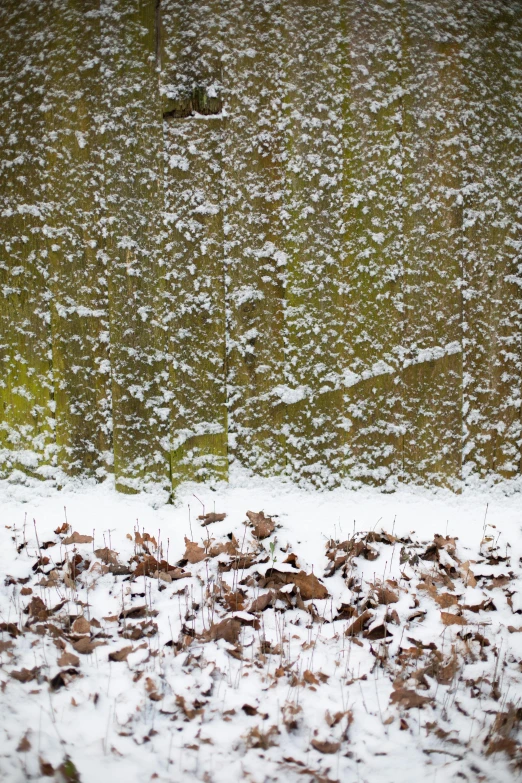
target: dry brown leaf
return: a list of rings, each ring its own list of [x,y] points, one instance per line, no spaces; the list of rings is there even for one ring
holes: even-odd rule
[[[236,591],[225,594],[223,600],[226,607],[228,611],[243,611],[245,607],[244,608],[245,597],[240,591]]]
[[[466,586],[476,587],[477,581],[470,567],[472,561],[467,561],[464,563],[462,563],[459,570],[462,577]]]
[[[439,557],[438,548],[435,544],[431,544],[424,553],[420,554],[419,556],[422,560],[434,562],[439,562]]]
[[[299,590],[303,601],[312,600],[322,600],[328,597],[329,593],[325,587],[313,573],[307,575],[304,571],[294,572],[286,572],[271,568],[267,571],[266,575],[258,580],[259,586],[273,588],[280,588],[288,584],[294,584]]]
[[[70,529],[70,525],[68,523],[64,523],[56,529],[54,531],[55,534],[58,535],[64,534]]]
[[[258,555],[254,552],[248,552],[237,555],[228,563],[219,563],[219,570],[222,572],[227,572],[231,570],[241,570],[250,568],[254,563],[263,563],[268,562],[268,555],[265,555],[264,559],[258,559]]]
[[[205,559],[206,553],[203,547],[201,547],[195,542],[190,541],[186,536],[185,541],[186,549],[183,558],[185,560],[192,564],[196,564],[200,562]]]
[[[340,607],[338,608],[336,616],[334,618],[335,621],[340,620],[348,620],[353,618],[357,613],[356,607],[345,603],[341,603]]]
[[[364,633],[364,637],[372,641],[382,639],[389,637],[393,635],[387,628],[385,624],[382,623],[375,626],[368,630]]]
[[[399,705],[406,709],[417,708],[421,708],[432,701],[431,698],[422,696],[414,691],[403,688],[397,688],[392,694],[390,698],[390,703]]]
[[[239,555],[237,545],[238,543],[234,536],[231,541],[222,542],[211,546],[208,553],[212,557],[216,557],[222,554],[227,554],[233,557]]]
[[[393,603],[399,602],[399,595],[395,592],[387,588],[380,587],[376,590],[376,594],[379,604],[387,605]]]
[[[376,560],[379,556],[379,552],[367,544],[367,542],[379,541],[384,540],[377,534],[369,533],[365,540],[348,539],[342,542],[337,542],[331,539],[327,544],[327,558],[333,562],[327,569],[325,575],[330,576],[348,561],[361,556],[370,561]]]
[[[93,543],[93,536],[79,534],[78,532],[74,531],[71,535],[63,540],[63,544],[67,545],[76,544]]]
[[[86,636],[75,642],[72,643],[73,649],[77,652],[81,654],[88,654],[92,653],[95,648],[104,644],[104,642],[91,642],[89,637]]]
[[[171,583],[175,580],[186,578],[191,576],[190,572],[184,571],[180,568],[175,567],[168,571],[163,570],[154,572],[153,576],[167,583]]]
[[[60,579],[58,572],[56,570],[52,570],[47,578],[42,578],[36,585],[49,588],[57,587],[59,583]]]
[[[325,576],[329,577],[331,576],[344,565],[346,564],[349,559],[349,554],[344,554],[339,556],[331,558],[333,562],[329,565],[325,571]],[[335,556],[336,552],[331,552],[326,554],[330,559],[330,555]]]
[[[311,670],[305,670],[303,673],[303,681],[310,685],[319,685],[319,681],[316,676],[315,676]]]
[[[323,600],[329,597],[329,593],[326,588],[313,573],[307,575],[304,571],[300,571],[296,574],[288,573],[288,582],[293,582],[299,590],[302,598],[304,601],[311,600]]]
[[[107,565],[118,565],[117,552],[116,552],[106,547],[103,548],[97,549],[94,552],[95,556],[99,558],[104,563]]]
[[[199,516],[198,519],[201,520],[201,525],[206,526],[210,524],[222,521],[227,517],[226,513],[218,513],[212,512],[207,514]]]
[[[245,740],[248,747],[266,750],[277,744],[275,738],[280,733],[277,727],[274,725],[264,732],[257,726],[251,729],[245,736]]]
[[[141,557],[133,574],[135,578],[142,576],[146,576],[158,578],[160,573],[165,575],[164,581],[171,582],[176,579],[180,579],[191,575],[181,569],[171,565],[165,560],[158,561],[153,555],[146,554]]]
[[[435,674],[435,678],[439,684],[450,685],[459,669],[458,657],[455,654],[446,665],[437,667]]]
[[[254,613],[263,611],[270,606],[273,602],[274,594],[272,590],[259,596],[251,602],[248,611]]]
[[[331,715],[328,709],[325,714],[325,720],[329,727],[333,727],[339,724],[344,717],[348,715],[348,724],[351,724],[353,721],[353,715],[350,710],[344,711],[339,711]]]
[[[367,560],[372,561],[376,560],[379,556],[379,552],[371,547],[366,545],[361,551],[362,556]]]
[[[145,532],[142,535],[139,531],[135,531],[135,543],[143,548],[148,551],[148,546],[149,542],[156,550],[157,548],[157,543],[155,538],[149,534]]]
[[[35,667],[30,670],[23,668],[19,671],[13,671],[9,674],[12,678],[22,683],[26,683],[31,681],[37,678],[39,671],[39,667]]]
[[[16,637],[21,635],[21,632],[18,627],[14,623],[0,622],[0,631],[7,632],[12,638],[16,638]]]
[[[237,660],[243,660],[242,648],[239,644],[234,647],[231,647],[227,649],[227,654]]]
[[[73,667],[77,667],[81,664],[79,658],[75,655],[69,652],[64,652],[58,660],[58,665],[61,667],[69,666]]]
[[[49,683],[51,690],[56,691],[63,687],[66,687],[79,673],[77,669],[73,668],[69,668],[67,669],[63,669],[60,671],[51,679]]]
[[[185,716],[188,720],[192,720],[199,715],[203,715],[204,711],[202,707],[197,708],[187,705],[186,699],[180,695],[176,695],[176,703],[178,707],[182,710]]]
[[[18,746],[17,747],[17,752],[24,752],[22,753],[28,752],[31,748],[32,747],[30,742],[27,736],[27,734],[25,734],[21,739]]]
[[[447,612],[441,612],[441,620],[445,626],[458,625],[463,626],[468,624],[464,617]]]
[[[515,754],[518,747],[516,742],[514,739],[507,737],[499,737],[501,738],[492,739],[488,744],[486,750],[486,756],[489,756],[495,753],[501,752],[505,752],[512,758]]]
[[[63,579],[64,583],[67,587],[71,589],[75,589],[75,584],[74,580],[70,578],[68,574],[64,574]]]
[[[232,618],[228,618],[216,624],[212,625],[205,635],[209,640],[217,640],[222,639],[231,644],[236,644],[239,638],[241,627],[241,623],[238,619]]]
[[[266,517],[263,511],[257,512],[247,511],[246,514],[253,528],[253,535],[260,540],[269,537],[275,528],[275,523],[273,519],[269,517]]]
[[[137,619],[145,617],[149,615],[153,616],[158,614],[156,610],[151,611],[147,605],[139,605],[122,611],[120,614],[120,619]]]
[[[30,617],[33,617],[39,620],[44,620],[48,618],[49,612],[45,604],[42,599],[35,595],[31,600],[28,605],[24,611],[30,615]]]
[[[397,541],[397,539],[384,531],[381,531],[381,533],[374,531],[369,531],[366,536],[366,541],[373,543],[384,543],[390,545]]]
[[[356,636],[362,632],[364,627],[369,621],[373,617],[373,613],[368,610],[366,610],[354,620],[346,630],[345,633],[346,636]]]
[[[32,589],[29,587],[23,587],[20,592],[21,592],[21,595],[26,596],[32,594]]]
[[[338,783],[338,781],[331,778],[317,770],[306,766],[302,761],[294,759],[292,756],[284,756],[283,759],[294,772],[298,772],[301,780],[303,775],[310,775],[310,780],[314,783]]]
[[[433,583],[433,579],[431,575],[421,574],[423,581],[420,581],[417,586],[417,589],[421,591],[427,591],[434,599],[437,594],[437,588]]]
[[[91,625],[89,621],[83,616],[78,616],[74,621],[71,627],[72,632],[80,635],[89,634],[91,629]]]
[[[385,622],[388,623],[392,623],[398,625],[400,625],[400,618],[396,610],[394,609],[393,609],[389,611],[388,610],[385,616]]]
[[[153,576],[160,568],[160,564],[153,555],[144,555],[138,564],[134,572],[134,575],[136,578],[140,576]]]
[[[133,646],[127,646],[117,651],[110,653],[108,657],[109,660],[115,662],[122,662],[127,661],[128,656],[133,650]]]
[[[283,717],[283,722],[288,732],[293,732],[298,730],[299,726],[299,720],[298,716],[302,713],[302,707],[293,703],[286,702],[281,709]],[[276,677],[283,676],[285,671],[283,669],[281,675],[278,675],[276,669]]]
[[[456,549],[456,539],[448,536],[444,537],[440,535],[434,535],[434,542],[437,548],[444,548],[452,557],[455,553]]]
[[[462,609],[475,613],[479,613],[481,611],[498,611],[492,599],[491,598],[481,602],[480,604],[475,604],[471,605],[465,604],[462,607]]]
[[[151,693],[157,690],[157,687],[154,681],[149,677],[147,677],[144,683],[145,690],[149,693]]]
[[[8,640],[6,641],[0,641],[0,653],[8,651],[9,649],[13,647],[13,642]]]
[[[337,752],[340,748],[340,742],[332,741],[321,741],[316,739],[312,739],[311,744],[315,750],[323,754],[333,754]]]
[[[487,588],[490,592],[491,590],[497,588],[502,587],[508,584],[512,581],[512,577],[505,575],[500,575],[493,578]]]
[[[457,731],[454,729],[449,730],[451,731],[446,731],[439,726],[437,722],[425,722],[424,727],[428,734],[434,733],[437,738],[443,740],[449,739],[447,740],[453,744],[460,744],[457,739],[451,737],[451,733]]]
[[[435,595],[434,599],[441,608],[441,609],[445,609],[458,604],[458,597],[446,592],[439,595]]]
[[[39,760],[40,772],[42,776],[47,777],[54,777],[54,768],[51,764],[40,757]]]

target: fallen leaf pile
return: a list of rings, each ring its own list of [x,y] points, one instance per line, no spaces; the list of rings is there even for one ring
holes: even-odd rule
[[[329,539],[314,564],[276,538],[283,526],[266,513],[247,511],[243,526],[230,526],[225,513],[202,514],[197,534],[176,552],[157,536],[137,529],[123,541],[101,543],[92,536],[61,525],[45,545],[25,546],[17,554],[17,567],[4,583],[18,612],[3,616],[0,625],[1,691],[27,703],[45,693],[56,711],[91,714],[107,708],[112,687],[118,718],[106,751],[116,758],[145,743],[169,753],[161,743],[177,735],[188,758],[220,742],[219,728],[226,724],[229,757],[244,759],[267,753],[273,779],[329,781],[348,778],[371,745],[375,760],[392,753],[399,732],[406,732],[428,765],[440,756],[467,780],[489,780],[490,760],[512,774],[522,767],[522,710],[514,694],[522,664],[515,654],[502,649],[501,638],[521,639],[522,618],[505,627],[496,616],[521,614],[516,587],[519,571],[490,538],[474,553],[460,553],[458,538],[437,535],[429,542],[373,531],[342,540]],[[45,755],[31,727],[13,739],[20,768],[29,774],[81,780],[80,763],[59,744]],[[380,727],[382,742],[368,745],[372,725]],[[215,773],[210,760],[202,780],[213,781]],[[108,673],[103,689],[99,684],[100,670]]]

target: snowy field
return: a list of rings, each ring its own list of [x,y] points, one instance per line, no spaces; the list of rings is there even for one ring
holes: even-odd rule
[[[175,505],[166,505],[162,496],[120,496],[109,486],[69,485],[59,492],[47,483],[0,483],[2,586],[0,596],[0,780],[10,783],[38,780],[141,783],[147,781],[331,781],[381,783],[515,780],[522,768],[522,600],[519,589],[522,572],[522,508],[520,486],[468,491],[461,495],[405,489],[395,494],[342,490],[319,494],[269,480],[248,480],[239,476],[227,486],[184,485]]]

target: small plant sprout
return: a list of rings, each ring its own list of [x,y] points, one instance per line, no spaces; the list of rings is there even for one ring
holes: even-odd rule
[[[277,539],[274,539],[276,540],[270,542],[269,547],[272,567],[272,569],[277,561],[277,558],[275,553],[276,549],[276,545]]]

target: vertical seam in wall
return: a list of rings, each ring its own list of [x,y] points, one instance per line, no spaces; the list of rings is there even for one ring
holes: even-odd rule
[[[401,102],[399,147],[401,152],[401,163],[404,164],[404,76],[405,48],[404,44],[405,40],[405,0],[400,0],[400,41],[401,57],[399,70],[400,74],[401,95],[400,100]],[[404,271],[405,259],[404,230],[404,216],[405,204],[404,181],[404,166],[402,167],[401,188],[401,193],[403,224],[401,232],[401,241],[402,247],[400,255],[402,260],[400,269],[401,279],[402,312],[401,327],[402,332],[401,337],[401,343],[403,347],[405,342],[406,322],[407,315],[405,303]],[[400,410],[402,430],[401,451],[401,458],[400,462],[401,468],[400,475],[397,480],[405,482],[405,441],[406,437],[405,428],[404,403],[404,383],[403,368],[399,366],[400,390],[400,400],[401,398]]]
[[[289,355],[287,323],[288,319],[288,284],[290,259],[286,251],[288,247],[287,236],[287,225],[282,224],[282,239],[285,248],[284,252],[287,258],[286,263],[281,269],[281,274],[283,278],[282,295],[282,344],[283,366],[283,383],[288,384],[288,359]],[[282,206],[280,218],[282,222],[282,214],[288,214],[286,207],[288,203],[288,161],[286,156],[288,135],[286,122],[282,122],[283,134],[281,140],[281,145],[284,152],[282,178]],[[282,419],[283,425],[285,474],[291,477],[291,467],[289,451],[287,447],[288,441],[288,422],[287,418],[288,404],[282,401],[283,408]],[[290,108],[287,102],[288,78],[288,59],[283,58],[283,95],[281,103],[282,118],[290,115]],[[281,0],[280,4],[285,34],[288,30],[284,12],[284,5],[287,0]],[[286,49],[288,57],[288,39]]]
[[[229,310],[227,280],[227,269],[225,247],[225,233],[222,229],[221,243],[222,243],[222,274],[224,317],[224,349],[223,356],[224,360],[223,373],[225,416],[225,424],[226,428],[225,435],[226,464],[227,468],[227,481],[229,476],[230,461],[229,440],[229,426],[230,422],[229,411],[229,368],[228,355],[230,339],[229,338]],[[228,123],[225,116],[221,123],[221,218],[222,228],[224,230],[225,211],[227,206],[226,191],[225,155],[224,157],[225,139],[228,129]],[[222,58],[220,56],[221,69],[220,80],[222,84]]]
[[[40,234],[40,254],[44,249],[43,245],[45,244],[46,256],[46,266],[48,277],[46,283],[46,287],[49,293],[48,303],[49,307],[49,331],[48,333],[50,345],[49,352],[49,370],[50,398],[53,404],[52,409],[52,413],[53,429],[51,441],[54,447],[54,453],[52,459],[56,460],[55,468],[57,472],[62,466],[59,460],[57,429],[58,422],[56,414],[57,404],[55,366],[56,366],[55,357],[56,346],[55,333],[56,329],[55,320],[57,316],[57,312],[53,292],[54,284],[53,279],[52,258],[49,252],[48,247],[52,240],[48,235],[43,243],[42,240],[44,235]],[[52,131],[54,127],[49,127],[49,118],[50,112],[47,110],[44,122],[47,127],[47,130]],[[47,23],[52,23],[53,8],[50,8],[51,19],[47,18]],[[50,216],[49,213],[46,217],[46,224],[50,217],[54,222],[54,215]],[[48,67],[49,61],[49,51],[47,51],[47,57],[46,64]],[[46,154],[46,169],[49,164],[49,158]]]
[[[111,431],[112,473],[116,481],[116,457],[115,448],[117,440],[115,436],[115,413],[114,409],[116,396],[115,392],[116,386],[115,370],[113,359],[114,306],[113,277],[111,270],[113,263],[113,257],[111,253],[111,238],[108,232],[104,238],[102,229],[104,216],[102,210],[99,216],[98,227],[101,235],[103,252],[105,256],[105,266],[107,282],[107,321],[109,336],[107,350],[110,368],[111,418]],[[100,0],[100,43],[103,47],[105,33],[103,28],[107,25],[109,13],[104,14],[102,10],[107,0]],[[104,183],[104,196],[107,197],[107,182],[104,159],[103,163]],[[104,115],[110,112],[111,107],[105,100]],[[106,205],[105,210],[105,217],[108,217],[108,209]],[[110,90],[104,92],[107,96],[111,95]],[[107,137],[101,140],[102,146],[106,141]],[[112,18],[109,23],[113,24]]]
[[[229,478],[230,462],[230,450],[229,446],[230,426],[229,395],[229,356],[230,336],[229,332],[230,320],[229,293],[227,283],[227,258],[225,249],[226,243],[225,224],[228,211],[226,163],[225,154],[225,141],[229,130],[229,126],[226,107],[226,95],[223,87],[224,83],[223,64],[223,49],[221,49],[219,61],[220,67],[219,79],[222,92],[222,105],[221,110],[224,115],[221,121],[221,223],[222,230],[221,237],[222,274],[224,318],[224,360],[223,373],[225,416],[225,442],[227,482]],[[221,39],[221,25],[218,32]]]
[[[464,406],[465,401],[464,388],[465,351],[464,340],[464,321],[465,317],[464,308],[464,293],[465,267],[464,255],[465,251],[464,234],[464,214],[465,206],[462,194],[461,196],[462,202],[460,206],[460,236],[459,240],[460,252],[460,269],[461,273],[460,290],[460,330],[461,352],[461,381],[460,385],[461,401],[461,426],[460,459],[460,490],[464,481],[464,461],[465,429]],[[460,142],[459,146],[463,145],[463,119],[462,108],[459,111],[459,130]],[[460,187],[462,190],[464,175],[464,165],[463,161],[460,176]],[[462,55],[462,43],[459,48],[459,54]],[[463,74],[459,74],[459,81],[463,79]],[[460,64],[462,67],[462,56],[459,56]]]
[[[155,5],[155,17],[154,21],[155,27],[155,58],[156,68],[161,72],[162,64],[162,17],[161,0],[156,0]]]
[[[55,349],[55,344],[53,324],[53,310],[54,298],[52,292],[52,277],[51,273],[49,255],[47,255],[47,269],[49,273],[50,280],[49,285],[49,291],[50,295],[48,300],[49,306],[49,337],[50,345],[49,352],[50,398],[53,404],[52,409],[52,413],[53,429],[51,441],[54,447],[54,458],[56,461],[55,470],[61,469],[61,465],[58,460],[57,418],[56,413],[56,397],[55,384],[56,384],[54,355]]]
[[[166,192],[166,170],[165,121],[163,114],[161,87],[162,55],[163,38],[162,31],[162,15],[161,0],[155,0],[154,23],[155,63],[157,78],[158,104],[161,126],[161,153],[162,157],[161,166],[161,227],[164,231],[164,223]],[[173,486],[173,463],[171,439],[171,426],[169,421],[167,441],[168,445],[168,457],[167,461],[169,490],[169,503],[173,502],[174,497]],[[167,325],[164,345],[167,362],[170,362],[170,347],[168,334],[169,330]],[[162,296],[160,319],[163,319],[165,312],[165,291],[160,289]],[[170,377],[169,365],[167,363],[168,377]],[[164,382],[169,385],[169,379]],[[162,242],[163,251],[165,246]]]

